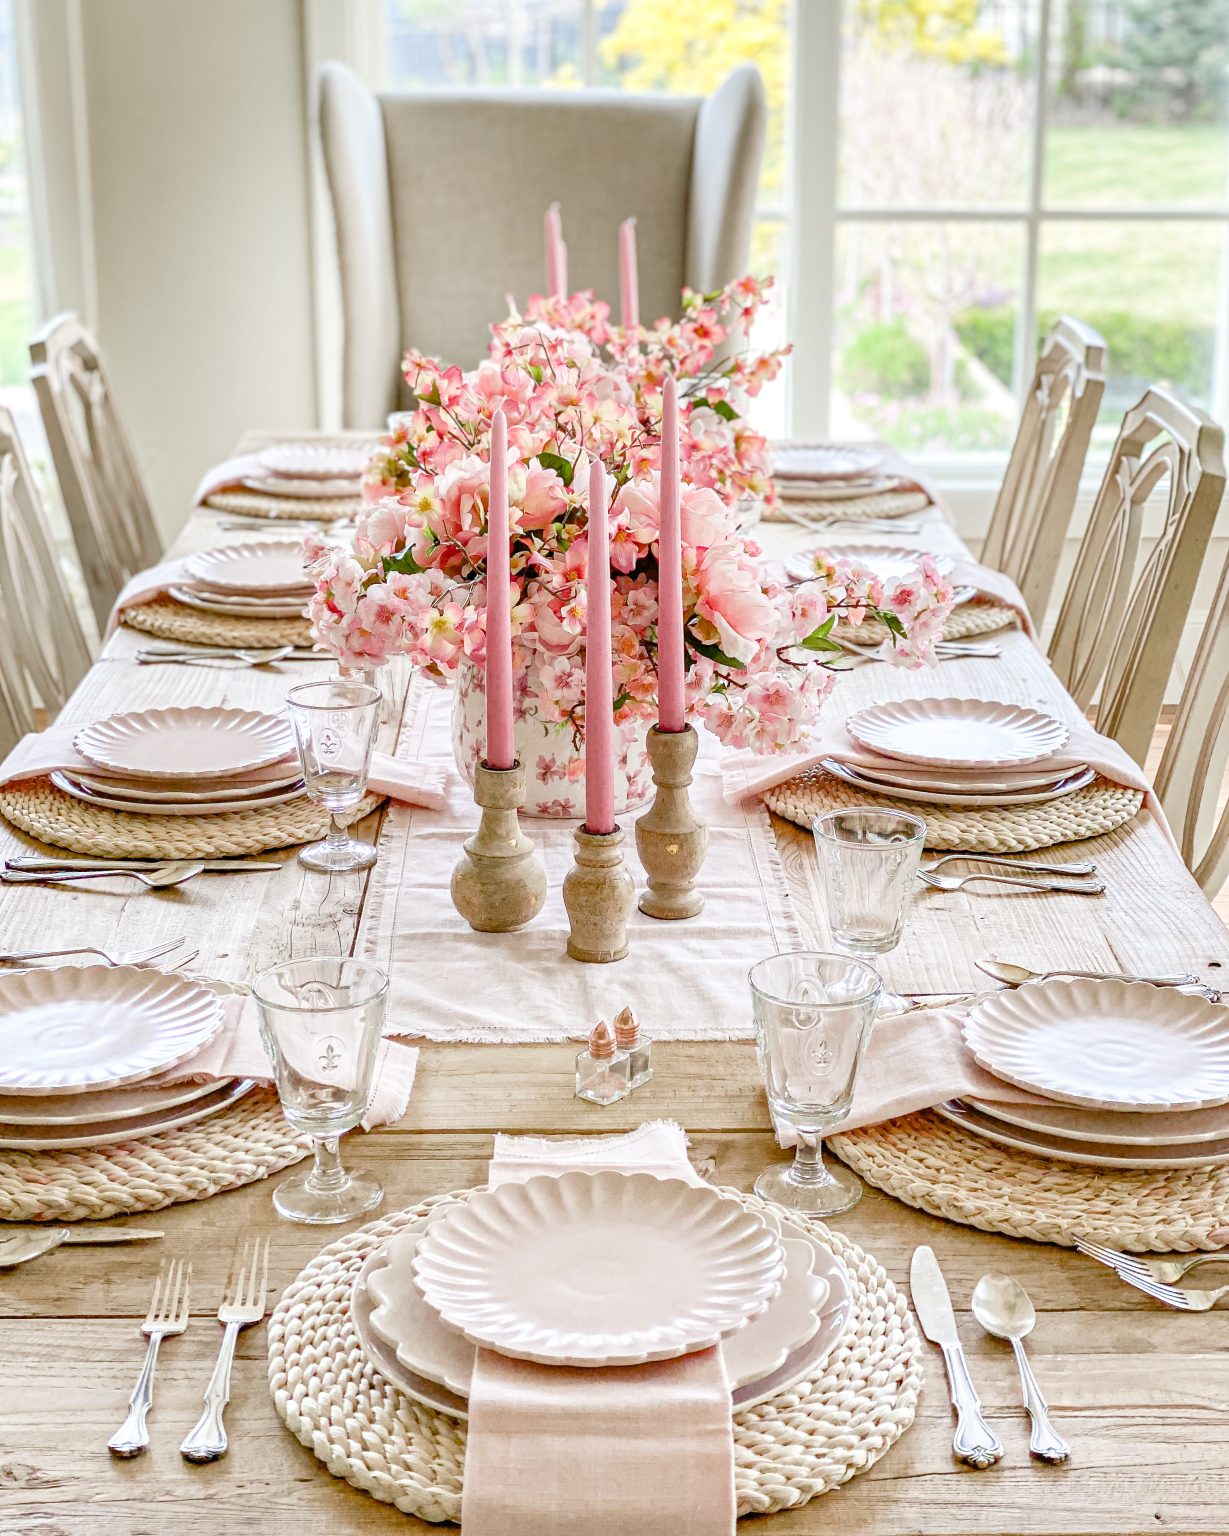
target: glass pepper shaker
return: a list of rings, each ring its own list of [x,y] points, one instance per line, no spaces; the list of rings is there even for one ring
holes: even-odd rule
[[[613,1020],[616,1045],[628,1053],[630,1061],[630,1089],[634,1089],[648,1081],[652,1075],[652,1043],[641,1031],[637,1017],[631,1007],[623,1007]]]
[[[627,1096],[631,1086],[631,1062],[627,1051],[618,1049],[614,1029],[603,1019],[591,1031],[586,1049],[578,1053],[576,1060],[575,1095],[598,1104],[610,1104]]]

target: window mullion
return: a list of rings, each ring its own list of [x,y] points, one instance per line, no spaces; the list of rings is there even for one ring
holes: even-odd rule
[[[1018,401],[1022,402],[1033,371],[1033,361],[1037,348],[1037,290],[1048,98],[1048,70],[1052,0],[1041,0],[1040,8],[1028,201],[1028,216],[1021,301],[1019,307],[1013,371],[1014,390]]]

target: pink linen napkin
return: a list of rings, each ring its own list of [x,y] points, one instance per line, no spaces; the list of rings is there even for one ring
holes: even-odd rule
[[[868,749],[851,736],[843,719],[823,716],[807,737],[804,749],[786,756],[760,757],[747,750],[727,755],[722,766],[726,799],[733,801],[760,794],[816,766],[828,756],[850,765],[882,769],[902,766],[899,762]],[[1118,743],[1101,735],[1082,717],[1074,721],[1068,720],[1069,736],[1063,747],[1045,759],[1045,765],[1059,769],[1087,764],[1111,782],[1143,791],[1148,809],[1173,843],[1174,839],[1152,785],[1140,768]]]
[[[28,778],[46,777],[54,771],[85,773],[93,778],[125,777],[90,763],[75,750],[72,742],[82,726],[57,723],[41,733],[31,733],[20,740],[0,765],[0,785]],[[373,753],[368,779],[368,791],[433,810],[442,810],[446,805],[447,770],[441,765],[409,762],[378,751]],[[254,787],[284,777],[294,760],[292,755],[242,775]]]
[[[1005,574],[971,560],[958,560],[949,578],[954,587],[967,586],[975,588],[978,594],[1012,610],[1025,634],[1036,643],[1038,638],[1034,623],[1018,586]]]
[[[613,1369],[562,1369],[512,1359],[479,1348],[472,1382],[462,1508],[462,1536],[507,1536],[530,1531],[540,1536],[692,1536],[733,1536],[736,1517],[730,1388],[720,1347],[662,1362]],[[567,1139],[497,1137],[488,1179],[491,1186],[581,1167],[643,1171],[703,1183],[687,1161],[685,1132],[672,1122],[655,1122],[625,1136]]]
[[[224,997],[224,1019],[221,1029],[205,1046],[186,1061],[149,1081],[160,1086],[176,1082],[204,1082],[215,1079],[248,1078],[273,1085],[273,1069],[260,1037],[258,1008],[251,995]],[[372,1091],[361,1125],[365,1130],[399,1121],[406,1112],[418,1062],[419,1050],[385,1037],[380,1044],[373,1073]]]
[[[124,608],[147,602],[166,593],[172,586],[192,585],[187,569],[188,556],[183,556],[136,573],[128,579],[116,599],[108,620],[105,638],[109,638],[119,626]]]

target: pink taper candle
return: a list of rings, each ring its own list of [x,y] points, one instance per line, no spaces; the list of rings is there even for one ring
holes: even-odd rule
[[[621,323],[625,330],[639,327],[638,269],[635,218],[629,218],[620,225],[620,289]]]
[[[595,459],[590,468],[587,558],[586,676],[585,717],[586,832],[605,835],[614,831],[614,766],[609,544],[606,473],[600,461]]]
[[[677,391],[674,377],[668,376],[664,385],[658,548],[658,666],[659,731],[680,733],[684,728],[684,656],[681,545],[679,438]]]
[[[547,210],[545,217],[545,245],[547,285],[549,297],[562,298],[567,297],[567,264],[566,247],[563,239],[560,206],[555,202]]]
[[[512,647],[510,605],[510,545],[507,477],[507,421],[501,408],[496,410],[492,420],[486,582],[486,766],[493,769],[511,769],[515,763],[512,686]]]

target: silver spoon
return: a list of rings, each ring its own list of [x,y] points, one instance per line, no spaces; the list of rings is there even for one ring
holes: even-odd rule
[[[62,883],[120,876],[136,879],[150,889],[160,889],[179,885],[203,872],[205,868],[205,861],[184,862],[177,861],[154,866],[148,870],[128,869],[101,869],[89,871],[49,871],[45,873],[29,871],[5,871],[1,878],[7,883]]]
[[[1104,980],[1141,981],[1160,986],[1176,986],[1199,985],[1199,979],[1191,973],[1177,973],[1147,976],[1108,972],[1100,972],[1074,969],[1052,970],[1039,972],[1014,963],[1002,961],[993,956],[974,961],[978,969],[1009,986],[1019,986],[1031,981],[1061,977]]]
[[[0,1234],[0,1268],[14,1267],[38,1257],[64,1244],[118,1244],[162,1239],[163,1234],[161,1230],[132,1227],[91,1227],[73,1228],[52,1226],[43,1228],[21,1228]]]
[[[1066,1461],[1070,1455],[1070,1446],[1050,1425],[1048,1407],[1034,1376],[1022,1342],[1032,1330],[1036,1321],[1035,1309],[1024,1287],[1010,1277],[1000,1274],[986,1274],[978,1282],[973,1293],[971,1307],[974,1316],[985,1331],[1011,1344],[1018,1369],[1025,1405],[1031,1420],[1030,1454],[1037,1459],[1054,1464]]]

